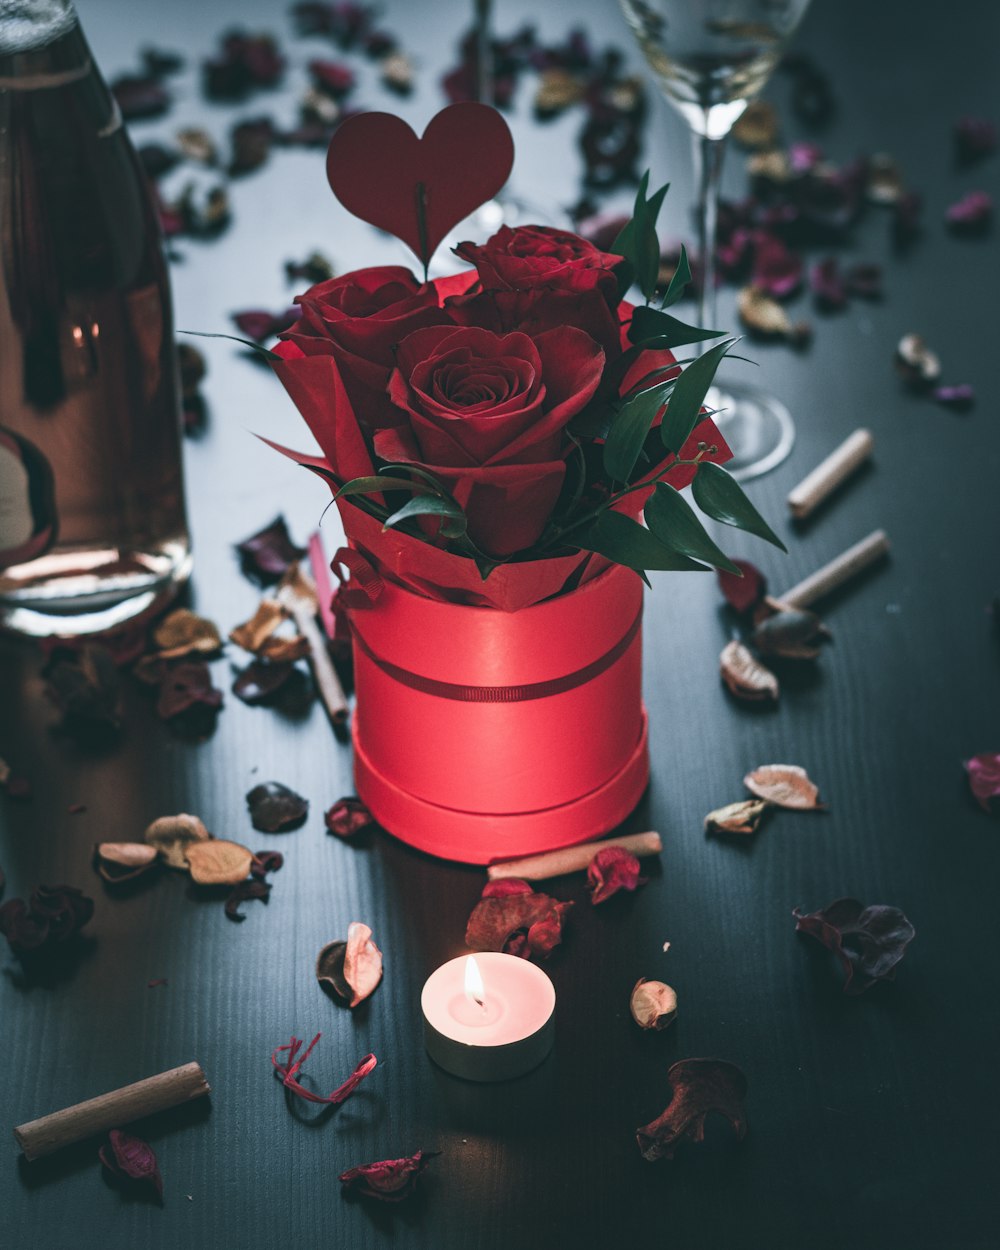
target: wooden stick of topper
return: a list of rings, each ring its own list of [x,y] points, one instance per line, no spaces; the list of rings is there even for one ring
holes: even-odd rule
[[[852,579],[887,554],[890,549],[889,539],[883,530],[876,530],[846,550],[784,593],[774,597],[779,606],[798,608],[806,608]]]
[[[27,1160],[33,1160],[106,1131],[209,1094],[210,1088],[199,1063],[191,1062],[18,1126],[12,1131]]]
[[[607,847],[619,847],[639,856],[658,854],[662,849],[662,841],[658,832],[644,832],[637,834],[620,836],[517,859],[490,864],[487,869],[488,880],[515,878],[530,880],[542,880],[586,869],[590,862],[599,851]]]
[[[321,699],[334,725],[344,724],[348,716],[348,703],[316,620],[319,602],[315,586],[308,574],[298,563],[293,563],[283,576],[275,595],[279,604],[294,621],[299,633],[306,638],[309,649],[309,661]]]
[[[821,502],[825,499],[866,461],[873,451],[874,441],[872,434],[866,429],[858,429],[851,434],[795,487],[787,497],[788,506],[796,519],[801,520],[809,516]]]

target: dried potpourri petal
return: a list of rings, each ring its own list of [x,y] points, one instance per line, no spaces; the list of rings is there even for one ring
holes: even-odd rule
[[[308,70],[315,86],[335,100],[342,100],[356,86],[356,74],[347,64],[323,59],[313,59],[308,64]]]
[[[309,801],[282,783],[270,781],[256,785],[247,793],[246,798],[253,827],[259,831],[273,833],[290,831],[301,826],[308,815]]]
[[[932,395],[935,401],[945,406],[961,411],[971,408],[975,401],[975,390],[969,383],[937,387],[933,390]]]
[[[993,213],[993,199],[986,191],[972,191],[947,208],[945,214],[945,222],[954,233],[970,235],[978,235],[986,233],[992,225]]]
[[[350,1076],[335,1090],[324,1098],[307,1089],[297,1080],[297,1075],[320,1038],[322,1033],[317,1033],[302,1055],[296,1058],[304,1042],[293,1035],[289,1043],[279,1047],[272,1054],[271,1061],[284,1087],[309,1102],[339,1105],[349,1097],[361,1082],[377,1065],[376,1055],[370,1053],[364,1056]],[[281,1061],[277,1056],[287,1051],[287,1060]]]
[[[182,154],[176,150],[159,143],[148,143],[140,146],[137,153],[148,177],[154,181],[175,168],[182,158]]]
[[[151,870],[158,863],[158,852],[156,847],[145,843],[127,843],[106,842],[95,845],[95,863],[97,870],[104,880],[113,884],[133,880]]]
[[[805,609],[783,608],[758,622],[750,640],[762,655],[790,659],[815,659],[821,653],[817,641],[828,639],[829,633],[820,618],[814,613]]]
[[[481,898],[502,898],[514,895],[533,894],[535,889],[526,880],[510,877],[512,878],[500,878],[487,882],[482,891]]]
[[[802,282],[803,264],[801,257],[791,251],[778,237],[760,229],[754,235],[754,256],[751,277],[751,285],[774,299],[787,299],[798,289]]]
[[[162,682],[156,708],[158,716],[166,720],[172,720],[195,708],[205,708],[212,712],[217,711],[223,704],[223,693],[213,686],[208,666],[203,662],[186,660],[174,665],[169,665]]]
[[[982,117],[966,116],[955,122],[953,129],[954,148],[958,159],[964,163],[970,163],[995,152],[997,148],[998,136],[997,126],[990,120]]]
[[[746,149],[768,149],[773,147],[778,137],[779,127],[778,115],[773,105],[758,99],[748,106],[733,126],[731,133],[736,142]]]
[[[834,257],[828,257],[812,266],[809,277],[809,283],[816,307],[827,312],[841,310],[847,306],[849,298],[845,280],[840,271],[838,260]]]
[[[717,572],[718,585],[727,603],[741,615],[750,613],[763,599],[767,589],[766,579],[759,569],[749,561],[738,560],[733,561],[741,571],[742,577],[723,570]]]
[[[319,953],[316,966],[316,976],[321,985],[328,986],[352,1008],[371,995],[382,979],[383,967],[381,952],[371,939],[372,930],[360,921],[349,924],[347,940],[328,943]]]
[[[233,693],[244,702],[252,706],[266,703],[275,697],[296,670],[293,662],[256,659],[242,669],[235,670],[235,678],[231,687]]]
[[[893,207],[891,225],[893,240],[897,248],[905,248],[914,241],[920,232],[923,201],[919,193],[911,191],[900,197]]]
[[[120,729],[119,681],[113,657],[105,647],[95,644],[87,644],[77,651],[61,647],[56,648],[42,671],[46,692],[62,714],[62,727],[71,733],[86,733],[93,730],[114,731]]]
[[[102,1164],[117,1177],[151,1185],[162,1202],[163,1185],[155,1153],[150,1145],[141,1139],[113,1129],[109,1133],[109,1145],[100,1147],[99,1156]]]
[[[218,150],[215,142],[205,129],[194,127],[185,127],[176,132],[175,141],[181,152],[189,159],[205,165],[212,166],[218,164]]]
[[[978,754],[963,762],[963,766],[967,772],[970,790],[983,810],[991,814],[1000,815],[1000,753],[987,752]]]
[[[638,857],[622,847],[604,847],[594,855],[587,868],[587,883],[592,892],[591,901],[594,905],[600,904],[620,891],[633,891],[647,880],[639,876],[640,864]]]
[[[708,813],[704,821],[705,831],[710,834],[751,834],[756,832],[765,813],[771,805],[766,799],[749,799],[732,803]]]
[[[269,637],[261,644],[258,654],[263,659],[272,661],[276,663],[291,663],[309,656],[310,650],[308,639],[303,635],[299,634],[289,637],[275,635]]]
[[[882,266],[869,262],[858,262],[847,269],[844,279],[847,291],[853,296],[871,300],[881,299],[883,293],[882,286]]]
[[[227,167],[227,172],[230,176],[235,177],[251,172],[266,163],[276,138],[276,133],[273,121],[268,117],[259,117],[242,121],[233,126],[230,132],[231,155]]]
[[[156,849],[160,857],[168,866],[183,871],[188,871],[186,851],[195,842],[207,840],[210,836],[203,822],[195,815],[181,813],[176,815],[159,817],[148,826],[144,834],[144,841]]]
[[[265,643],[287,618],[285,611],[275,598],[264,596],[250,619],[234,627],[229,634],[229,639],[251,654],[258,654]]]
[[[255,877],[236,884],[225,901],[224,910],[227,918],[241,923],[246,918],[245,914],[239,911],[240,905],[247,900],[258,899],[267,903],[272,886],[268,883]]]
[[[650,1123],[637,1129],[637,1142],[644,1158],[651,1163],[662,1158],[672,1159],[677,1148],[684,1141],[703,1142],[706,1115],[714,1112],[723,1115],[730,1123],[739,1141],[746,1136],[747,1124],[744,1103],[747,1090],[746,1076],[736,1064],[716,1059],[700,1058],[681,1060],[671,1066],[667,1074],[672,1090],[671,1100],[662,1114]]]
[[[739,316],[746,327],[760,337],[783,337],[795,348],[808,342],[812,334],[812,329],[808,322],[801,321],[793,323],[784,308],[773,298],[755,286],[741,288],[737,299]]]
[[[345,1186],[344,1192],[356,1193],[360,1196],[387,1202],[400,1202],[412,1194],[418,1177],[432,1158],[441,1153],[436,1151],[428,1152],[418,1150],[414,1155],[397,1159],[383,1160],[353,1167],[340,1174],[339,1179]]]
[[[540,75],[533,104],[535,116],[539,120],[550,120],[584,99],[585,86],[577,76],[560,67],[544,69]]]
[[[170,108],[171,102],[170,94],[153,75],[122,74],[111,81],[110,88],[125,121],[144,120],[160,116]]]
[[[340,798],[327,810],[324,818],[327,830],[331,834],[344,838],[350,837],[373,824],[375,819],[360,799],[353,795]]]
[[[291,564],[306,555],[306,549],[296,546],[292,541],[284,517],[280,514],[269,525],[237,544],[236,549],[240,556],[243,573],[262,584],[278,582]]]
[[[893,979],[896,967],[915,935],[915,929],[903,912],[893,906],[877,905],[865,906],[855,899],[843,898],[814,913],[805,914],[798,908],[793,909],[797,932],[803,932],[815,938],[837,955],[845,971],[844,993],[861,994],[878,980]]]
[[[291,307],[278,313],[272,313],[266,310],[254,309],[240,311],[230,314],[232,320],[241,333],[257,344],[261,344],[289,329],[300,317],[300,310],[296,307]],[[238,550],[243,551],[243,544],[239,544]]]
[[[939,380],[941,369],[939,358],[928,346],[919,334],[909,333],[901,338],[896,349],[895,361],[898,372],[906,383],[915,389],[924,390]]]
[[[44,946],[48,937],[48,924],[45,918],[34,915],[23,899],[16,898],[9,900],[0,907],[0,932],[6,939],[12,953],[20,957],[31,954]]]
[[[252,35],[242,31],[232,31],[223,38],[220,53],[202,63],[203,90],[208,99],[224,101],[238,101],[243,99],[255,88],[266,88],[276,85],[283,75],[285,62],[274,39],[266,34]]]
[[[283,867],[284,858],[281,852],[269,850],[256,851],[250,866],[250,873],[255,878],[261,879],[270,873],[278,871]]]
[[[895,204],[906,189],[902,173],[897,162],[886,153],[876,153],[869,158],[866,191],[867,197],[872,203],[887,206]]]
[[[318,251],[312,251],[302,262],[286,261],[284,267],[286,276],[289,282],[304,281],[311,285],[326,281],[334,276],[334,267],[332,263],[325,255]]]
[[[5,936],[12,952],[22,958],[65,943],[76,936],[92,917],[95,904],[76,887],[61,885],[56,887],[40,886],[35,889],[27,902],[21,899],[11,899],[0,907],[0,934]]]
[[[562,926],[572,903],[559,901],[545,894],[533,892],[485,896],[476,904],[469,918],[465,938],[467,946],[475,950],[506,952],[530,959],[533,954],[544,958],[561,940]]]
[[[248,848],[231,841],[215,838],[202,841],[191,842],[184,852],[191,878],[197,885],[236,885],[247,878],[254,856]]]
[[[677,1010],[677,996],[673,988],[662,982],[640,978],[633,989],[630,998],[630,1010],[633,1018],[640,1027],[659,1031],[669,1026],[676,1018]]]
[[[822,810],[826,806],[820,802],[818,789],[801,766],[778,764],[759,767],[744,777],[744,785],[757,797],[784,808],[803,810]]]
[[[159,622],[153,633],[153,641],[159,649],[159,656],[163,659],[174,659],[194,653],[209,655],[217,653],[222,648],[222,639],[217,627],[212,621],[187,609],[181,608],[171,612]]]
[[[733,639],[723,649],[720,655],[720,674],[724,683],[735,697],[749,702],[776,701],[779,697],[780,689],[777,677],[767,667],[757,660],[745,645]]]

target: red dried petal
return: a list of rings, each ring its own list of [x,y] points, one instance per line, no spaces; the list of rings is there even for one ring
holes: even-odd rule
[[[605,901],[621,890],[633,891],[640,885],[645,883],[645,879],[639,876],[640,864],[638,857],[622,847],[613,846],[601,849],[591,860],[587,870],[588,887],[592,890],[591,902],[595,905]]]
[[[336,1089],[326,1097],[319,1096],[302,1086],[296,1078],[304,1063],[322,1035],[318,1032],[299,1059],[295,1058],[304,1043],[293,1035],[289,1044],[278,1047],[272,1054],[271,1061],[284,1086],[300,1097],[310,1102],[337,1105],[345,1101],[363,1079],[378,1065],[375,1055],[370,1053],[364,1056],[350,1076]],[[287,1062],[279,1062],[278,1055],[287,1051]]]
[[[308,815],[309,801],[282,783],[271,781],[257,785],[247,793],[246,800],[254,829],[271,833],[289,831],[302,825]]]
[[[102,1147],[99,1153],[102,1162],[112,1173],[130,1180],[152,1185],[162,1201],[163,1185],[155,1153],[150,1145],[140,1138],[128,1135],[118,1130],[110,1130],[109,1135],[109,1148]]]
[[[949,227],[956,233],[975,234],[983,233],[991,226],[993,215],[993,199],[986,191],[971,191],[946,209],[945,220]]]
[[[284,860],[280,852],[269,850],[264,850],[256,853],[250,867],[251,876],[262,878],[269,873],[278,871],[282,868]]]
[[[239,911],[239,907],[243,902],[255,899],[267,902],[272,886],[255,876],[250,879],[238,883],[233,887],[224,904],[224,910],[227,918],[241,923],[246,918],[245,914]]]
[[[297,546],[292,541],[284,517],[280,515],[266,527],[237,544],[236,549],[240,556],[243,572],[262,584],[277,582],[285,573],[293,562],[305,556],[306,550]]]
[[[766,579],[757,567],[745,560],[733,561],[742,572],[742,577],[723,571],[717,573],[719,587],[728,604],[738,613],[742,615],[749,613],[762,601],[767,589]]]
[[[963,765],[968,775],[970,789],[983,810],[991,814],[1000,815],[1000,753],[980,753],[965,761]]]
[[[324,818],[328,832],[337,836],[347,838],[371,826],[374,822],[374,818],[364,804],[355,796],[346,796],[337,800],[327,811]]]
[[[502,896],[484,897],[477,903],[470,916],[466,932],[466,944],[474,950],[500,951],[528,958],[532,955],[546,956],[559,941],[566,913],[573,905],[569,902],[561,902],[543,893],[510,893]]]
[[[833,311],[845,308],[848,302],[848,293],[844,277],[840,274],[839,263],[835,257],[829,257],[814,265],[810,270],[809,281],[816,306],[825,311]]]
[[[533,887],[526,881],[516,878],[501,878],[493,881],[488,881],[482,890],[481,898],[501,898],[534,893]]]
[[[427,1152],[418,1150],[414,1155],[397,1159],[383,1160],[353,1167],[340,1174],[339,1178],[345,1187],[345,1192],[353,1192],[362,1196],[389,1202],[400,1202],[413,1192],[417,1178],[432,1158],[441,1152]]]
[[[222,692],[213,686],[209,669],[205,662],[185,660],[179,664],[167,664],[160,688],[156,707],[157,713],[162,719],[171,720],[196,707],[204,707],[212,711],[219,709],[223,702]]]
[[[263,310],[247,310],[231,314],[231,319],[242,334],[256,343],[261,344],[288,329],[299,319],[301,313],[299,307],[291,307],[276,314]],[[248,167],[244,164],[240,168],[240,172],[245,172]]]
[[[672,1159],[677,1146],[683,1141],[700,1142],[704,1140],[705,1116],[713,1112],[723,1115],[731,1124],[738,1140],[745,1138],[747,1127],[744,1102],[747,1090],[746,1076],[737,1065],[723,1060],[701,1058],[677,1061],[667,1073],[672,1089],[671,1100],[662,1114],[653,1121],[637,1130],[637,1142],[644,1158],[652,1162],[662,1158]]]
[[[764,231],[757,231],[754,240],[754,258],[751,276],[751,285],[776,299],[784,299],[789,297],[801,286],[803,266],[802,259],[785,246],[779,238]]]
[[[844,993],[858,994],[866,990],[877,981],[892,979],[897,965],[915,935],[914,927],[901,910],[894,907],[882,905],[865,906],[855,899],[846,898],[835,901],[822,910],[805,915],[796,907],[792,913],[796,920],[796,930],[814,937],[837,956],[845,971]]]
[[[986,118],[968,116],[959,119],[954,125],[953,132],[956,153],[961,161],[968,163],[993,153],[997,149],[998,133],[996,125]]]

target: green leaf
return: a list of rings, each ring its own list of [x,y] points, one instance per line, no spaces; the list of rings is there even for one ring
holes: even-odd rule
[[[785,551],[786,547],[755,508],[737,482],[723,467],[704,460],[699,465],[692,487],[692,495],[700,509],[715,520],[735,527],[757,536]]]
[[[659,482],[644,508],[644,515],[650,530],[661,543],[680,554],[703,561],[717,568],[740,575],[740,570],[711,539],[695,512],[675,488],[664,482]]]
[[[663,442],[667,449],[677,453],[691,433],[698,421],[700,410],[719,365],[731,346],[738,340],[729,339],[709,349],[685,369],[677,379],[660,429]]]
[[[608,510],[602,513],[596,522],[587,528],[574,542],[583,549],[596,552],[617,563],[633,569],[645,578],[645,570],[688,571],[708,571],[706,566],[689,559],[661,543],[649,530],[623,514]]]
[[[628,482],[655,417],[662,407],[673,386],[672,380],[638,393],[626,401],[619,411],[609,432],[604,446],[603,459],[605,471],[613,481]]]
[[[725,332],[699,328],[685,323],[667,313],[648,307],[637,307],[634,312],[629,330],[628,337],[633,344],[640,345],[647,349],[671,348],[721,337]]]
[[[363,495],[393,490],[409,490],[417,492],[426,492],[427,488],[423,483],[399,477],[387,475],[378,475],[352,479],[346,483],[336,492],[334,499],[346,496]]]
[[[239,343],[269,360],[283,360],[277,353],[265,348],[261,345],[250,340],[228,334],[179,330],[178,333],[196,337],[225,339]]]
[[[407,520],[426,515],[437,516],[443,518],[442,533],[446,536],[454,536],[465,532],[467,521],[464,512],[454,500],[428,495],[419,495],[410,500],[384,521],[383,530],[393,527]]]
[[[670,307],[681,299],[687,286],[691,280],[691,272],[686,247],[682,244],[677,268],[660,303],[660,308],[665,309]]]
[[[611,247],[611,252],[624,257],[647,301],[652,298],[658,277],[660,255],[655,226],[657,217],[670,184],[666,184],[647,198],[649,174],[647,170],[638,187],[632,218],[619,233]]]

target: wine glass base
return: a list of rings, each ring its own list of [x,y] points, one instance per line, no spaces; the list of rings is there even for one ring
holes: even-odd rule
[[[706,398],[706,405],[718,411],[713,420],[733,452],[733,458],[724,465],[736,480],[748,480],[768,472],[787,458],[795,441],[795,427],[788,409],[769,393],[755,388],[736,384],[711,388]]]

